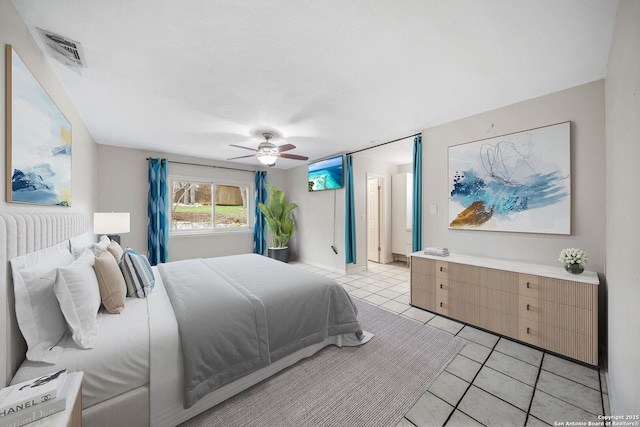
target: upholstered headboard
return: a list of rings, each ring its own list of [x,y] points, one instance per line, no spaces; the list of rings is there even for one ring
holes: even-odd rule
[[[89,229],[90,225],[89,215],[78,213],[18,213],[14,214],[0,213],[0,331],[4,331],[0,336],[0,368],[0,387],[6,386],[10,381],[25,357],[26,345],[17,325],[14,307],[14,297],[11,270],[9,262],[14,257],[39,250],[59,243],[69,238],[83,233]]]

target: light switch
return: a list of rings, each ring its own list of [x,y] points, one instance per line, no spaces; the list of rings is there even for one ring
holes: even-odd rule
[[[430,212],[432,215],[436,215],[438,210],[438,209],[437,205],[431,205],[430,208]]]

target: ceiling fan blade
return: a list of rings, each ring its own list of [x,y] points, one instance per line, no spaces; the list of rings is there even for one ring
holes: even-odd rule
[[[280,153],[291,150],[296,148],[296,146],[291,144],[285,144],[276,147],[278,151]]]
[[[292,159],[297,160],[308,160],[308,157],[292,154],[280,154],[281,157],[284,158]]]
[[[255,157],[255,155],[247,155],[246,156],[242,156],[231,158],[226,159],[228,160],[232,160],[244,158]]]
[[[252,148],[243,146],[232,144],[230,144],[230,146],[238,148],[240,148],[257,152],[259,150]]]

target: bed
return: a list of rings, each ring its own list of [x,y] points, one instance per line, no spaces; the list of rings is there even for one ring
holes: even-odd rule
[[[89,228],[88,216],[81,214],[0,214],[0,268],[5,269],[1,274],[0,291],[3,296],[0,312],[5,332],[0,342],[5,350],[1,356],[6,368],[1,374],[0,381],[4,385],[54,370],[59,367],[86,371],[83,386],[83,422],[86,426],[135,425],[174,426],[190,418],[329,345],[345,346],[360,345],[369,340],[372,334],[358,334],[359,324],[349,321],[349,314],[340,315],[341,305],[350,300],[341,286],[330,280],[256,255],[246,255],[229,259],[194,260],[153,268],[155,286],[146,298],[127,298],[125,311],[118,315],[99,313],[99,336],[91,350],[80,349],[68,335],[58,344],[64,349],[55,365],[25,360],[26,348],[16,321],[11,271],[8,267],[8,260],[20,255],[46,248],[83,233]],[[243,292],[246,300],[257,299],[243,308],[258,325],[273,325],[243,356],[238,345],[238,357],[251,362],[249,370],[223,370],[214,364],[204,378],[199,379],[196,387],[191,386],[193,375],[189,377],[189,362],[198,364],[201,360],[191,350],[184,354],[181,347],[188,340],[186,331],[198,324],[198,319],[183,321],[174,295],[172,300],[168,294],[176,292],[176,279],[200,268],[221,280],[228,289],[217,294],[222,295]],[[295,313],[282,314],[288,310],[307,312],[318,309],[312,305],[306,305],[302,286],[297,282],[303,275],[322,281],[330,281],[314,291],[332,296],[327,308],[316,314],[326,318],[345,316],[343,320],[331,323],[329,328],[317,326],[315,321],[296,320],[291,342],[283,341],[283,328],[274,326]],[[274,280],[265,271],[274,262],[279,277],[287,277],[288,289],[273,292]],[[232,343],[240,337],[243,328],[232,328],[234,320],[227,320],[232,333],[216,336],[215,340]],[[236,284],[244,278],[259,285],[252,288]],[[214,350],[205,341],[201,351],[204,355]],[[207,320],[208,324],[225,322],[212,311],[215,321]],[[260,359],[256,363],[251,352],[258,348]],[[259,265],[259,270],[253,272],[245,267],[250,264]],[[197,286],[190,286],[191,292],[205,292]],[[234,304],[219,297],[224,305]],[[230,357],[227,351],[220,358]],[[219,379],[210,380],[220,372]],[[212,389],[202,389],[202,383]],[[264,278],[259,284],[256,277]],[[232,352],[235,358],[236,345]]]

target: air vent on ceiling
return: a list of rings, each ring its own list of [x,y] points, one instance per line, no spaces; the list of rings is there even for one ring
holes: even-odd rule
[[[78,42],[61,36],[54,33],[37,28],[37,30],[43,41],[50,56],[75,71],[81,74],[81,68],[87,68],[83,50],[81,44]]]

